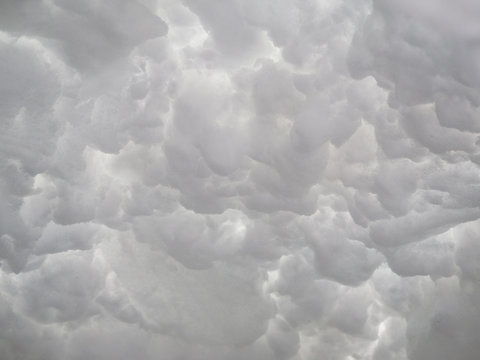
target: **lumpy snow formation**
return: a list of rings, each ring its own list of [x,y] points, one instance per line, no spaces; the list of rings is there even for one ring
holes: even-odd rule
[[[480,4],[474,0],[135,0],[1,0],[0,13],[0,359],[5,360],[270,360],[478,360],[480,351]]]

